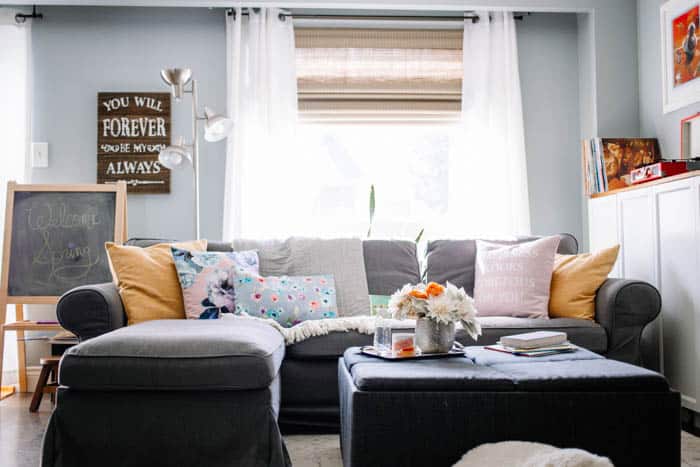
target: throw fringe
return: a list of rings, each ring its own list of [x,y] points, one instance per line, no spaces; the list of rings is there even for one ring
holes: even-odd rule
[[[332,332],[344,332],[355,331],[366,335],[374,334],[375,328],[375,318],[370,316],[345,317],[305,321],[290,328],[283,327],[277,321],[267,318],[260,318],[247,315],[239,315],[223,314],[222,319],[242,319],[255,320],[266,323],[274,328],[282,335],[285,340],[286,345],[294,344],[305,340],[312,337],[326,335]],[[411,320],[401,321],[391,320],[391,327],[395,329],[398,328],[410,329],[415,327],[415,322]]]

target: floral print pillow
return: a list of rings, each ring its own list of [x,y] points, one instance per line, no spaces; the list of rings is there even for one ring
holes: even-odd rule
[[[291,327],[304,321],[337,317],[336,291],[333,275],[295,276],[270,276],[264,277],[249,271],[237,270],[234,284],[236,299],[235,310],[236,314],[247,314],[251,316],[273,319],[285,327]]]
[[[218,252],[205,252],[191,251],[172,247],[172,253],[182,291],[186,317],[190,319],[216,319],[225,313],[233,313],[235,308],[234,293],[234,277],[237,272],[249,272],[257,275],[259,268],[258,255],[256,251]]]

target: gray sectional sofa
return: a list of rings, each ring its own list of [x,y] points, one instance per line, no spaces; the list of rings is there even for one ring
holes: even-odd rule
[[[608,358],[655,368],[655,351],[642,352],[642,336],[645,326],[657,317],[661,305],[658,291],[646,282],[616,279],[608,279],[599,290],[596,299],[596,321],[569,319],[531,319],[490,317],[481,319],[483,334],[476,344],[481,345],[495,343],[501,336],[536,329],[561,330],[567,332],[572,342]],[[339,420],[338,360],[347,348],[371,344],[372,336],[351,332],[336,332],[325,336],[315,337],[286,347],[279,372],[275,379],[281,386],[281,401],[278,420],[285,431],[338,431]],[[408,241],[364,240],[363,247],[369,294],[389,295],[406,283],[415,283],[422,280],[442,282],[449,280],[472,294],[476,248],[474,240],[441,240],[428,242],[426,254],[419,254],[414,243]],[[122,304],[115,286],[110,283],[79,287],[61,297],[57,310],[60,324],[84,341],[124,327],[126,322]],[[559,252],[566,254],[578,253],[578,244],[573,236],[562,233]],[[231,250],[230,243],[210,242],[209,249],[213,251]],[[130,240],[131,245],[146,246],[162,240]],[[457,339],[467,345],[475,345],[465,334],[458,333]],[[527,242],[535,237],[517,239]]]

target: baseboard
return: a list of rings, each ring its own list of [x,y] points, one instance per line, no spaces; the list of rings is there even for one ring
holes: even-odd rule
[[[41,367],[37,366],[27,367],[27,385],[26,392],[33,392],[39,378]],[[2,384],[5,386],[14,386],[19,393],[19,383],[18,370],[11,370],[9,371],[4,371],[2,375]]]
[[[16,386],[18,382],[18,371],[16,370],[7,370],[9,371],[4,371],[2,374],[2,384],[6,386]]]
[[[34,390],[38,381],[41,370],[41,366],[34,366],[30,367],[27,367],[27,392],[34,392]]]

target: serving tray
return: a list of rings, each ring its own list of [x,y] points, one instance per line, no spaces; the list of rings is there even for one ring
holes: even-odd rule
[[[414,355],[410,356],[401,356],[390,354],[381,354],[371,346],[365,346],[361,348],[361,353],[365,355],[390,361],[409,360],[434,359],[444,358],[459,357],[464,356],[464,352],[455,348],[445,353],[422,353],[418,352]]]

